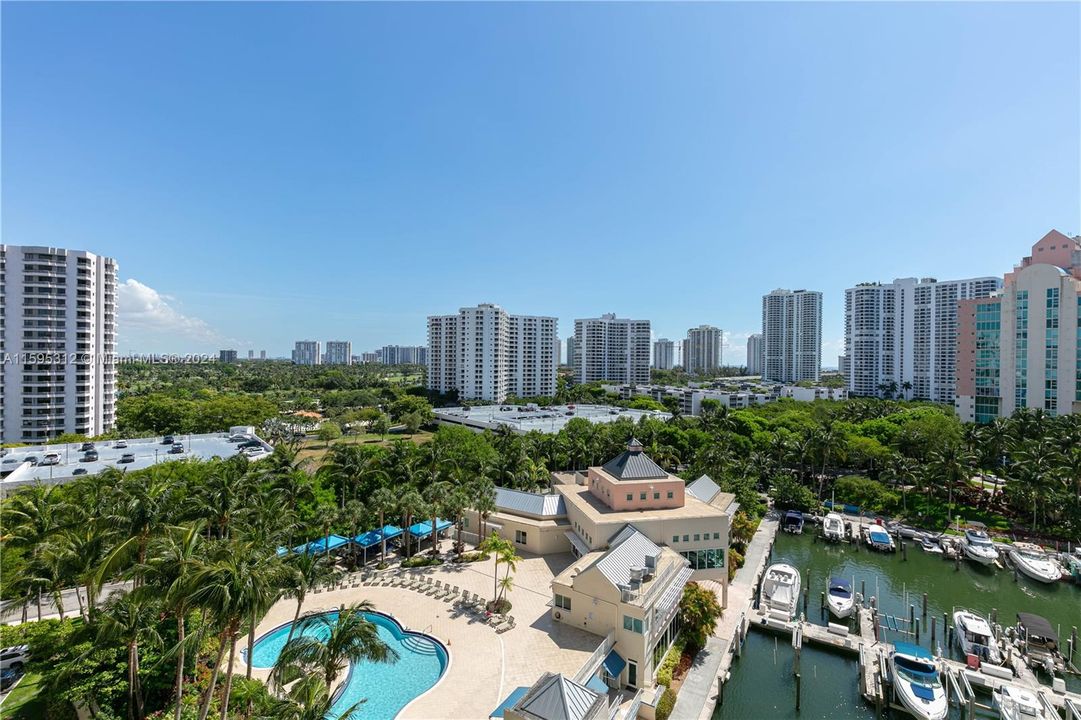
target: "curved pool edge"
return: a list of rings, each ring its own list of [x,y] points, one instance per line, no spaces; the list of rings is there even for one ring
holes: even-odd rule
[[[393,614],[378,610],[363,611],[369,614],[381,616],[391,621],[403,635],[413,635],[427,638],[442,649],[446,657],[446,663],[436,682],[422,693],[414,697],[393,716],[392,720],[398,718],[412,705],[438,688],[448,674],[453,662],[453,656],[447,645],[440,639],[427,633],[408,629]],[[331,708],[336,704],[348,685],[354,671],[355,663],[350,662],[348,671],[345,677],[338,685],[331,698]],[[288,620],[265,631],[255,638],[252,644],[253,648],[262,640],[280,629],[288,627],[293,624],[294,620]],[[268,671],[273,668],[263,668],[252,665],[250,660],[247,656],[247,648],[242,648],[241,655],[243,662],[254,670]],[[333,612],[339,612],[340,608],[313,611],[313,614],[325,614]]]
[[[427,638],[440,647],[446,655],[446,664],[435,683],[423,692],[413,698],[394,715],[392,720],[398,718],[411,706],[419,700],[438,688],[449,673],[452,663],[452,655],[446,644],[434,636],[424,632],[407,629],[395,616],[390,613],[377,610],[366,611],[384,617],[395,624],[402,633]],[[348,685],[354,670],[355,664],[351,662],[346,676],[335,691],[331,700],[331,708],[335,705]]]

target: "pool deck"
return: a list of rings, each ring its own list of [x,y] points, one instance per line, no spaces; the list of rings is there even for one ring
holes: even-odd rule
[[[328,610],[363,600],[371,601],[377,610],[393,615],[406,629],[425,632],[442,641],[450,652],[450,668],[437,685],[405,708],[398,716],[401,720],[440,718],[486,718],[517,686],[530,686],[546,671],[574,674],[604,638],[553,621],[547,604],[551,597],[550,580],[574,559],[570,555],[524,556],[514,575],[514,586],[510,594],[516,626],[500,635],[491,627],[458,610],[453,604],[402,587],[364,586],[307,594],[303,611]],[[410,570],[490,599],[493,591],[493,561]],[[295,600],[287,598],[276,603],[257,626],[256,637],[292,620],[296,607]],[[247,666],[238,657],[234,671],[243,675]],[[255,669],[253,675],[265,679],[268,671]]]

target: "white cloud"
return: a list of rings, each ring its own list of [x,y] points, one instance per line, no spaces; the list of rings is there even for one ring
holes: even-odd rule
[[[201,319],[184,314],[169,303],[175,300],[134,279],[129,278],[118,286],[118,322],[120,337],[125,349],[149,352],[174,352],[180,347],[190,347],[195,344],[204,348],[230,341]]]

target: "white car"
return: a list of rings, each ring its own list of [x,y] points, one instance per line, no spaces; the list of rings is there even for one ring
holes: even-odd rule
[[[46,453],[39,464],[43,466],[47,466],[58,465],[60,462],[60,455],[57,453]]]
[[[125,449],[129,446],[125,440],[118,440],[114,443],[113,447],[117,449]]]
[[[18,671],[22,669],[30,657],[29,650],[29,645],[25,645],[13,646],[0,650],[0,671],[8,669],[12,669]]]

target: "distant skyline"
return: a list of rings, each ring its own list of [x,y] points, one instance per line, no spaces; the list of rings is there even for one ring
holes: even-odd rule
[[[2,233],[5,244],[63,246],[115,257],[120,265],[121,352],[211,352],[226,347],[287,358],[296,339],[350,339],[357,355],[385,344],[424,345],[427,317],[483,302],[496,302],[515,314],[558,316],[560,338],[573,334],[573,319],[606,314],[651,320],[655,338],[679,339],[702,323],[726,330],[725,363],[744,363],[746,336],[760,331],[761,296],[778,287],[823,292],[823,366],[833,366],[843,347],[843,290],[858,283],[912,276],[948,279],[1004,274],[1049,230],[1081,232],[1081,53],[1078,3],[538,3],[97,3],[4,3],[2,30]]]

